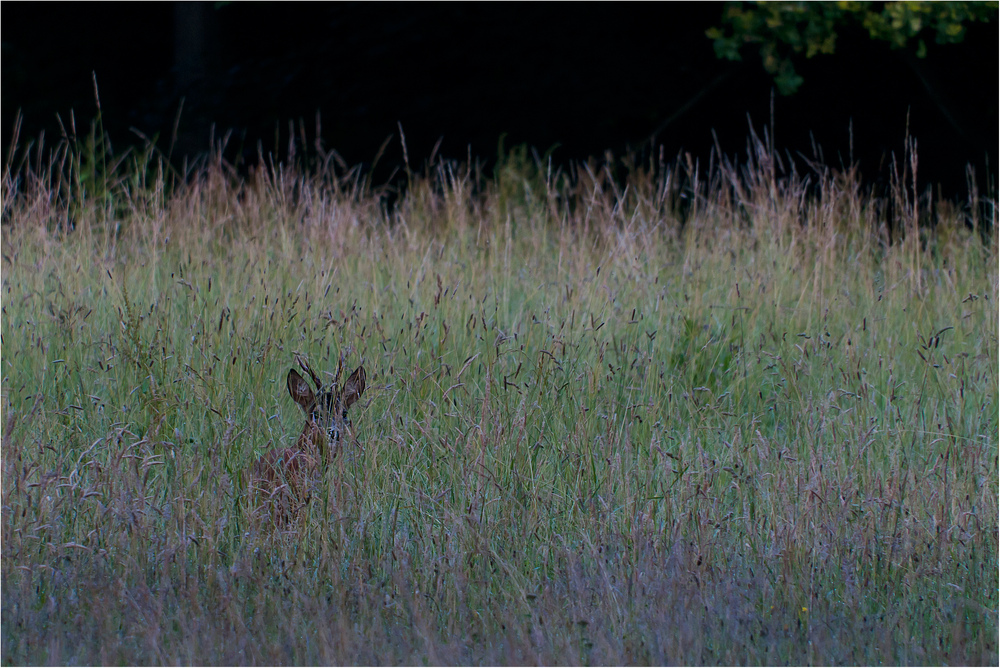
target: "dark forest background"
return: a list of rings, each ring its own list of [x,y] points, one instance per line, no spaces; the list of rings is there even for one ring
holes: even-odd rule
[[[795,61],[805,81],[796,95],[780,96],[755,54],[738,63],[718,60],[705,30],[721,23],[721,3],[614,4],[122,3],[4,3],[2,9],[2,129],[5,148],[10,145],[17,112],[23,115],[20,143],[45,131],[47,146],[62,136],[56,114],[68,125],[71,109],[81,135],[96,115],[92,72],[99,86],[103,125],[116,151],[143,142],[132,128],[150,138],[175,161],[201,153],[231,130],[225,157],[241,166],[256,163],[259,148],[282,157],[287,149],[289,120],[305,127],[308,144],[315,140],[317,112],[324,147],[336,149],[348,164],[370,163],[387,136],[394,135],[382,159],[385,167],[403,164],[398,123],[405,133],[410,163],[417,166],[429,157],[438,139],[442,156],[495,160],[501,135],[507,147],[523,143],[551,152],[555,161],[662,149],[669,159],[686,150],[705,164],[716,141],[725,154],[744,156],[750,118],[759,133],[773,122],[775,147],[813,159],[819,146],[828,165],[838,167],[853,158],[869,182],[886,181],[890,154],[902,156],[906,131],[918,141],[919,181],[950,197],[966,196],[966,166],[972,164],[981,183],[995,170],[998,136],[998,22],[971,24],[962,44],[929,44],[926,59],[873,40],[861,28],[839,30],[836,53]]]

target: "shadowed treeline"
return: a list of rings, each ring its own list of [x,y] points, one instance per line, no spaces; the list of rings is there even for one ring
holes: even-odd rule
[[[968,198],[964,167],[974,165],[979,191],[986,189],[997,143],[997,91],[997,48],[997,33],[993,24],[971,24],[961,44],[937,45],[930,38],[925,59],[874,41],[858,26],[839,28],[836,55],[801,59],[797,66],[806,81],[796,95],[771,97],[773,83],[752,53],[741,63],[718,60],[704,30],[722,21],[719,4],[584,5],[569,12],[557,5],[402,5],[391,8],[361,4],[196,3],[66,6],[56,13],[30,3],[14,3],[4,8],[2,126],[4,146],[9,146],[18,109],[24,117],[23,135],[59,139],[73,109],[77,126],[86,127],[96,114],[92,76],[95,72],[102,101],[104,126],[117,150],[144,143],[131,128],[156,141],[178,169],[184,160],[213,150],[211,141],[229,135],[223,156],[243,172],[263,155],[286,160],[290,133],[301,140],[300,124],[318,133],[325,149],[336,149],[347,164],[370,164],[386,137],[393,136],[375,172],[380,182],[404,159],[398,131],[402,125],[413,162],[429,159],[437,142],[443,155],[481,157],[490,169],[503,154],[496,149],[502,135],[507,147],[523,143],[553,152],[559,164],[605,154],[665,150],[669,160],[686,151],[704,164],[715,146],[730,156],[743,151],[748,118],[777,132],[777,146],[812,157],[820,148],[829,166],[858,165],[863,183],[888,182],[892,153],[899,159],[907,136],[919,139],[922,167],[918,182],[955,201]]]

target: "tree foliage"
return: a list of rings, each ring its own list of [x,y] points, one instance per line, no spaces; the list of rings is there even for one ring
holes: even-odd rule
[[[808,59],[820,53],[834,54],[838,29],[850,25],[859,25],[867,30],[872,39],[888,41],[892,48],[907,48],[916,37],[916,55],[923,59],[927,51],[925,36],[932,31],[937,44],[957,43],[963,41],[968,23],[996,19],[998,11],[998,2],[924,2],[904,1],[879,3],[869,2],[840,1],[836,2],[727,2],[722,15],[723,28],[713,27],[705,32],[713,40],[717,57],[741,61],[741,51],[745,45],[758,45],[764,69],[773,76],[780,93],[787,95],[796,92],[804,80],[794,68],[793,57],[804,52]]]

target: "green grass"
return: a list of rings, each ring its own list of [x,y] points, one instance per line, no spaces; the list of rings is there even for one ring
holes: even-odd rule
[[[148,154],[97,164],[64,143],[45,161],[29,150],[9,157],[3,189],[2,662],[6,664],[510,663],[585,664],[993,664],[998,661],[998,257],[996,235],[970,233],[960,207],[938,204],[934,227],[902,181],[894,188],[895,208],[863,193],[853,173],[781,174],[760,145],[742,175],[726,163],[707,174],[629,160],[560,172],[516,149],[491,179],[477,179],[468,165],[442,160],[416,175],[391,211],[361,173],[283,165],[240,180],[215,154],[182,181]],[[299,522],[283,529],[253,521],[244,473],[265,450],[293,445],[304,422],[283,381],[297,353],[324,372],[365,363],[370,385],[351,415],[360,447],[331,463]]]

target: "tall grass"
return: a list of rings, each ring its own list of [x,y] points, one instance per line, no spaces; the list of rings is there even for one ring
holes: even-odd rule
[[[752,136],[744,163],[716,157],[707,170],[687,161],[611,159],[559,168],[518,148],[487,178],[469,164],[441,159],[409,174],[407,188],[391,202],[360,169],[345,170],[324,154],[238,176],[216,151],[181,175],[170,171],[152,150],[116,158],[98,151],[99,140],[11,150],[3,176],[2,663],[451,663],[997,664],[998,600],[998,256],[994,221],[968,221],[968,209],[917,197],[910,155],[887,194],[872,195],[854,171],[797,170]],[[264,451],[294,444],[303,421],[283,382],[297,353],[325,372],[364,361],[370,386],[352,416],[359,445],[330,465],[298,522],[282,528],[255,521],[243,474]]]

